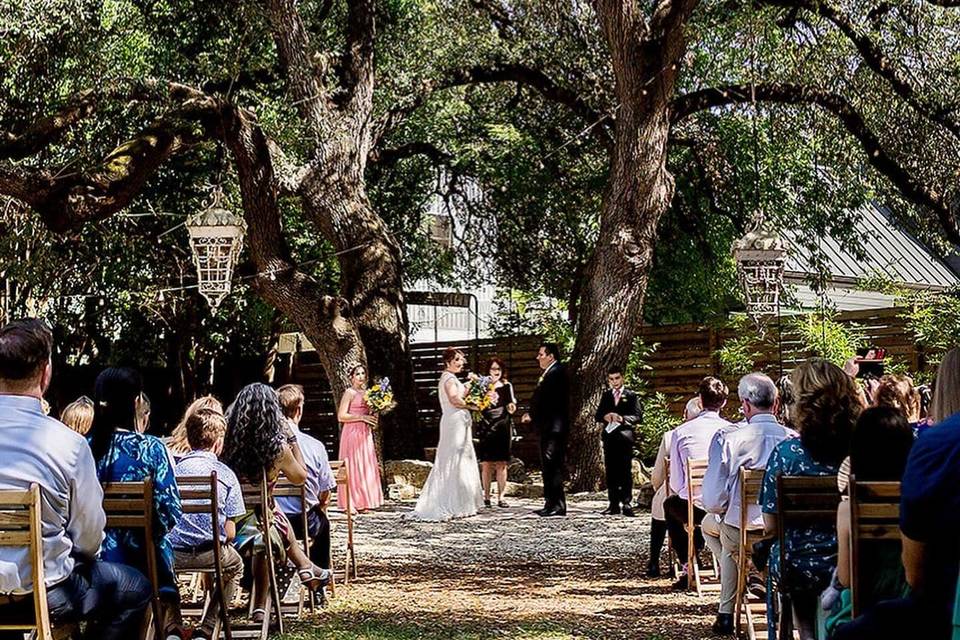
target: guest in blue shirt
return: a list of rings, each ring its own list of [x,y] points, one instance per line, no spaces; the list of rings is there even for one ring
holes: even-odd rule
[[[246,513],[239,480],[230,468],[218,461],[217,456],[222,449],[226,425],[223,415],[215,410],[198,410],[188,416],[185,426],[187,439],[192,450],[180,459],[175,468],[176,476],[209,476],[213,472],[217,473],[218,529],[216,538],[220,544],[224,586],[224,598],[227,603],[232,601],[243,570],[242,558],[230,542],[236,537],[236,520]],[[177,570],[210,569],[214,562],[214,536],[212,519],[208,513],[185,513],[170,534]],[[212,597],[204,618],[192,638],[207,640],[212,638],[219,611],[219,601]]]
[[[179,593],[173,569],[173,550],[167,535],[181,517],[180,499],[173,470],[165,448],[160,439],[136,432],[136,403],[143,390],[142,379],[136,371],[128,368],[107,368],[96,378],[94,395],[95,413],[90,441],[100,483],[115,482],[153,480],[154,504],[153,542],[156,548],[160,599],[165,606],[165,633],[167,637],[180,635]],[[146,569],[143,530],[107,528],[100,555],[104,560]]]
[[[836,475],[841,462],[847,455],[852,431],[862,407],[853,379],[838,367],[822,359],[811,359],[798,366],[792,374],[796,402],[791,412],[800,438],[782,441],[773,451],[767,464],[759,501],[763,514],[765,534],[769,537],[777,536],[777,476],[821,476]],[[812,640],[815,636],[817,597],[828,586],[837,556],[836,528],[832,524],[827,526],[809,526],[794,528],[784,532],[786,566],[781,568],[779,541],[772,546],[768,563],[768,614],[774,612],[773,585],[790,594],[801,640]],[[768,615],[771,630],[775,628],[775,621]]]
[[[305,399],[301,385],[289,384],[279,388],[277,392],[284,415],[292,424],[307,472],[305,487],[307,518],[307,530],[312,540],[310,551],[310,558],[313,563],[325,569],[330,569],[330,524],[326,512],[332,489],[336,488],[336,482],[330,467],[328,454],[323,443],[299,430]],[[303,532],[302,511],[299,497],[276,497],[277,504],[287,516],[295,532],[299,533]]]
[[[938,423],[921,434],[912,448],[901,484],[900,530],[903,547],[902,558],[907,580],[913,593],[907,598],[880,603],[867,614],[840,628],[834,638],[841,640],[881,640],[885,638],[922,638],[926,640],[949,640],[951,633],[951,616],[957,585],[960,562],[960,446],[960,349],[953,349],[945,355],[938,370],[930,415]]]

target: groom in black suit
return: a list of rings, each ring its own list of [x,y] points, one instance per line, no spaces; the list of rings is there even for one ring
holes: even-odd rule
[[[610,388],[602,394],[595,418],[600,427],[603,445],[609,505],[603,514],[621,514],[628,517],[635,516],[631,506],[633,483],[632,470],[633,448],[635,439],[633,426],[640,420],[637,394],[625,388],[622,368],[615,367],[608,370],[607,381]]]
[[[537,361],[543,371],[531,400],[530,413],[523,417],[524,422],[532,422],[539,429],[545,504],[544,508],[536,512],[539,516],[566,516],[566,506],[564,488],[564,459],[570,421],[569,408],[569,386],[566,368],[559,361],[559,346],[553,343],[542,343],[538,349]]]

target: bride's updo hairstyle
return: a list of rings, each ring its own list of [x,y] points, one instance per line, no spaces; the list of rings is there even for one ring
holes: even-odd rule
[[[458,355],[464,356],[463,351],[457,348],[451,346],[446,348],[443,353],[443,361],[445,366],[449,365],[456,357]]]

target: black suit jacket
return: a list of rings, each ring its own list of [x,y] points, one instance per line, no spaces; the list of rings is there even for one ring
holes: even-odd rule
[[[531,421],[539,428],[541,435],[565,436],[569,431],[570,418],[569,411],[569,385],[566,367],[557,361],[545,374],[533,393],[530,408]]]
[[[607,389],[602,395],[595,417],[596,421],[603,427],[607,426],[603,416],[609,413],[616,413],[623,417],[622,428],[633,428],[636,423],[640,420],[640,414],[638,397],[636,393],[628,389],[623,388],[621,394],[619,403],[614,404],[614,395],[612,389]]]

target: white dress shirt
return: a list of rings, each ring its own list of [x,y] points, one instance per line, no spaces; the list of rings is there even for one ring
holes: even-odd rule
[[[93,558],[98,552],[103,539],[106,520],[102,505],[103,497],[92,454],[84,437],[43,413],[38,399],[26,396],[0,395],[0,490],[26,490],[34,483],[38,484],[41,492],[41,512],[45,582],[50,587],[72,574],[76,557]],[[0,547],[0,593],[27,593],[33,589],[28,549]]]
[[[732,431],[718,432],[711,443],[709,453],[709,465],[704,479],[702,497],[704,509],[714,514],[725,514],[724,523],[739,528],[741,515],[739,472],[740,468],[755,469],[765,469],[768,459],[777,445],[785,439],[799,436],[796,432],[778,423],[772,414],[755,414],[746,424]],[[748,505],[748,522],[751,527],[762,526],[763,522],[759,504]]]
[[[677,427],[674,433],[670,450],[670,487],[672,492],[685,500],[689,500],[686,483],[686,466],[687,460],[707,459],[711,442],[715,434],[721,429],[733,429],[734,425],[722,418],[717,410],[709,410],[703,412],[697,417]],[[700,494],[698,490],[693,497],[694,503],[700,505]]]

